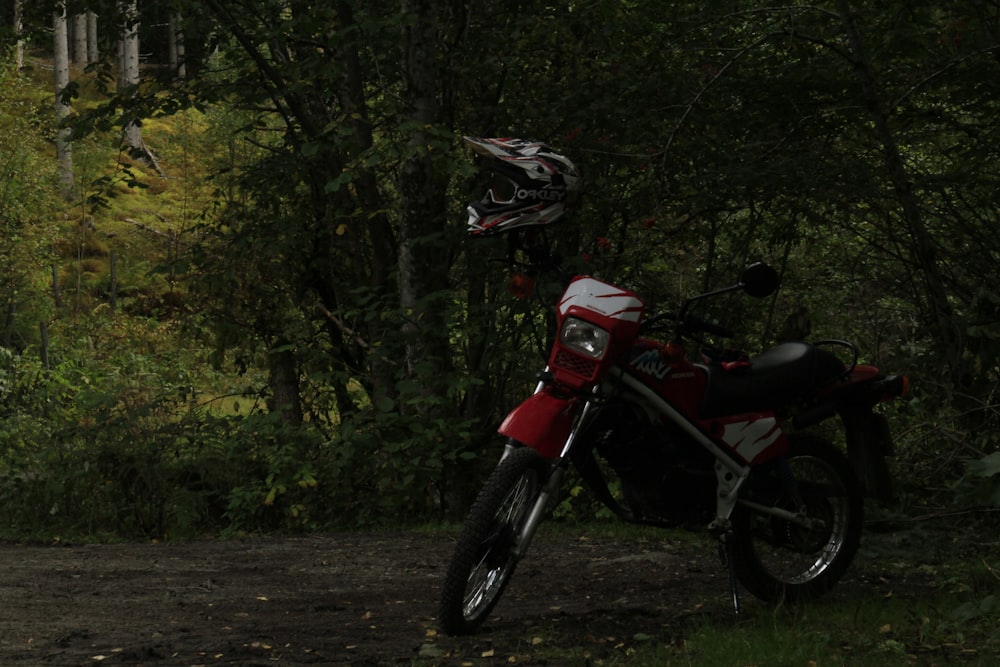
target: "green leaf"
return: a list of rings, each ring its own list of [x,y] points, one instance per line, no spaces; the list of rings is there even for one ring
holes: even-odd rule
[[[970,473],[978,477],[987,478],[993,477],[1000,474],[1000,451],[988,455],[981,459],[969,463],[968,468]]]

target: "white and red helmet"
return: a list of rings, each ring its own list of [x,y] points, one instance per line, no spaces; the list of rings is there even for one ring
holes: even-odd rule
[[[492,173],[491,186],[482,201],[470,203],[467,209],[469,215],[468,230],[471,236],[487,236],[526,226],[548,225],[562,217],[571,198],[580,189],[581,183],[578,172],[571,161],[544,144],[515,138],[482,138],[464,137],[477,153],[488,158],[487,166]]]

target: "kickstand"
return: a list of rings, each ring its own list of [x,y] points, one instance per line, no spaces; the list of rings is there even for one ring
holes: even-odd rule
[[[741,613],[741,608],[738,585],[735,568],[734,549],[732,542],[732,533],[729,531],[719,533],[719,554],[723,565],[727,567],[730,583],[734,617],[738,619]]]

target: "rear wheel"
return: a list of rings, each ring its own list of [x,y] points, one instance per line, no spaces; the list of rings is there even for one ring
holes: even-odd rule
[[[858,483],[844,454],[830,442],[818,437],[794,436],[788,453],[782,459],[753,472],[741,496],[757,504],[778,507],[798,514],[798,520],[778,518],[739,503],[733,513],[734,563],[738,579],[753,595],[770,602],[794,602],[819,596],[834,586],[848,569],[859,547],[863,522],[863,502]]]
[[[513,573],[517,562],[513,552],[522,528],[538,498],[549,472],[549,462],[531,448],[522,448],[513,451],[496,466],[469,512],[444,580],[439,609],[439,622],[443,631],[451,635],[471,634],[482,624],[498,601]]]

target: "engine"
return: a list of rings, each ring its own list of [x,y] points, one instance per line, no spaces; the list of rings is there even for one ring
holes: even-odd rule
[[[692,507],[714,512],[716,480],[712,455],[695,444],[674,424],[653,423],[642,409],[630,403],[621,402],[605,408],[596,425],[596,450],[620,478],[622,495],[633,513],[647,519],[692,519]]]

